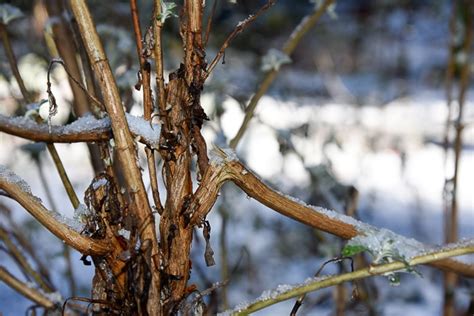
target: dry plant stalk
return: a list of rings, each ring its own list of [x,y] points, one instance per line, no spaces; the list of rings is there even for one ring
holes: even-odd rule
[[[97,125],[79,131],[16,119],[0,116],[0,131],[35,141],[58,142],[97,142],[100,155],[99,160],[107,161],[109,150],[114,149],[123,181],[109,165],[95,164],[96,176],[86,192],[86,205],[97,213],[91,217],[95,228],[81,234],[60,221],[33,196],[16,183],[0,177],[0,189],[19,203],[45,227],[68,245],[85,255],[90,255],[96,269],[90,302],[94,312],[105,312],[105,308],[114,313],[145,315],[171,315],[179,312],[188,296],[196,289],[188,283],[191,271],[190,250],[195,227],[203,227],[209,237],[209,225],[205,219],[217,199],[221,186],[227,181],[232,181],[251,197],[283,215],[347,240],[362,233],[355,225],[338,217],[301,203],[270,188],[227,151],[215,149],[211,160],[208,156],[207,144],[201,134],[202,124],[208,119],[200,103],[200,97],[206,80],[234,38],[276,2],[269,0],[256,13],[237,25],[224,42],[208,66],[205,55],[215,4],[207,24],[203,27],[203,2],[199,0],[184,0],[180,21],[180,32],[183,41],[184,59],[179,69],[171,73],[167,81],[164,77],[164,54],[162,45],[163,9],[165,4],[158,0],[154,2],[153,19],[146,32],[142,32],[136,0],[129,0],[140,68],[140,87],[143,91],[144,117],[149,122],[156,112],[162,126],[158,146],[144,136],[139,140],[147,144],[146,152],[156,212],[151,206],[145,188],[138,160],[136,139],[141,134],[131,132],[115,80],[85,0],[70,0],[70,5],[78,31],[92,69],[91,76],[84,68],[82,72],[73,54],[73,43],[66,39],[67,45],[61,47],[67,28],[58,26],[54,31],[58,39],[56,43],[70,77],[76,104],[75,110],[79,116],[91,110],[98,118],[100,111],[106,111],[107,124],[97,119]],[[326,0],[321,7],[303,21],[284,47],[284,52],[290,55],[304,34],[320,17],[333,0]],[[52,308],[54,303],[12,277],[5,269],[0,268],[0,278],[5,282],[45,308]],[[438,268],[473,277],[474,267],[440,256],[423,262]],[[163,206],[159,193],[156,154],[162,159],[162,174],[166,198]],[[154,59],[157,91],[154,105],[152,96],[150,59]],[[278,73],[270,72],[258,95],[262,96]],[[58,9],[59,1],[48,1],[49,12],[54,13]],[[230,146],[235,147],[247,127],[244,125]],[[75,209],[79,205],[71,185],[71,199]],[[85,74],[88,85],[86,90],[80,83],[81,73]],[[252,116],[259,97],[248,112],[247,123]],[[193,157],[197,168],[196,180],[192,178]],[[94,78],[100,90],[101,100],[94,91]],[[126,239],[120,232],[124,229],[131,233]],[[106,143],[113,139],[116,146],[112,148]],[[160,215],[159,228],[154,219]],[[125,186],[125,191],[122,195],[119,185]],[[193,183],[197,183],[197,189],[193,192]]]

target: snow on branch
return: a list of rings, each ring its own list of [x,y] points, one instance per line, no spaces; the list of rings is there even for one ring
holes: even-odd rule
[[[8,193],[10,197],[16,201],[21,205],[46,228],[57,237],[64,241],[67,244],[84,254],[102,255],[109,252],[110,248],[106,242],[99,240],[95,240],[80,234],[81,224],[71,219],[66,218],[57,212],[51,211],[44,207],[40,199],[32,194],[30,188],[26,182],[5,166],[0,165],[0,189]]]
[[[27,117],[8,117],[0,114],[0,131],[17,136],[35,141],[58,143],[90,142],[105,141],[113,137],[109,118],[97,119],[91,115],[87,115],[82,117],[70,124],[63,126],[51,126],[51,131],[47,124],[39,124]],[[154,148],[158,146],[160,131],[160,126],[157,124],[152,124],[140,117],[126,114],[127,121],[130,127],[133,138],[139,137],[140,141]]]
[[[217,199],[218,191],[225,181],[230,180],[238,186],[249,196],[279,213],[309,226],[348,240],[353,238],[351,242],[365,247],[374,253],[374,258],[382,256],[389,243],[391,252],[397,251],[400,258],[410,259],[421,251],[430,251],[432,248],[417,241],[397,234],[389,230],[370,225],[334,211],[309,205],[297,199],[279,192],[271,188],[242,164],[236,156],[233,150],[217,148],[211,152],[210,165],[203,177],[202,181],[196,192],[189,215],[191,225],[200,225]],[[432,266],[442,269],[452,271],[468,276],[474,276],[474,265],[465,264],[451,259],[445,259],[431,263]]]

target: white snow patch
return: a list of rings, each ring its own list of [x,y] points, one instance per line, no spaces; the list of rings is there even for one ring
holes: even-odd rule
[[[151,123],[152,122],[148,121],[141,117],[137,117],[126,113],[127,122],[128,122],[130,130],[132,133],[139,136],[154,148],[159,148],[160,131],[161,131],[160,125]]]
[[[17,175],[11,170],[5,166],[4,165],[0,165],[0,178],[8,183],[11,183],[16,185],[20,187],[22,191],[26,192],[27,193],[32,196],[34,196],[31,191],[31,189],[27,182]],[[35,197],[37,200],[41,201],[39,198]]]

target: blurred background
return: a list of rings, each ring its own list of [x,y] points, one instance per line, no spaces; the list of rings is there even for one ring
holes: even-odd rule
[[[446,75],[449,61],[453,61],[453,105],[456,113],[459,74],[464,66],[474,70],[473,57],[460,51],[466,33],[463,6],[457,8],[454,15],[452,1],[423,0],[411,1],[354,1],[340,0],[302,40],[291,57],[291,63],[282,65],[279,75],[258,105],[255,116],[237,149],[238,157],[274,188],[312,204],[351,214],[366,222],[432,245],[442,244],[445,240],[444,183],[453,175],[452,132],[446,147],[444,139],[448,116]],[[250,199],[233,185],[227,184],[209,217],[212,229],[211,244],[215,252],[216,266],[206,267],[203,257],[205,245],[201,232],[197,231],[194,245],[192,282],[202,291],[218,281],[228,280],[228,285],[215,291],[207,300],[221,311],[257,297],[265,290],[284,284],[300,283],[313,275],[323,262],[340,254],[343,243],[335,238],[283,217]],[[263,78],[262,59],[271,49],[280,49],[303,16],[312,13],[316,2],[280,1],[237,37],[225,54],[225,63],[219,64],[205,86],[201,102],[210,119],[202,128],[207,142],[224,146],[236,133],[244,117],[245,106]],[[336,315],[335,300],[345,292],[347,315],[438,315],[442,314],[443,286],[441,271],[420,267],[423,277],[403,273],[400,285],[393,287],[385,277],[376,277],[357,284],[359,294],[353,297],[355,284],[322,290],[307,296],[300,315]],[[134,89],[137,79],[138,63],[128,1],[96,1],[88,1],[122,94],[124,105],[134,115],[143,115],[141,92]],[[56,21],[48,16],[43,1],[1,1],[20,8],[24,15],[8,23],[8,31],[26,86],[37,101],[46,98],[46,73],[51,54],[51,27]],[[28,141],[0,132],[0,163],[12,169],[31,185],[33,193],[42,198],[46,205],[70,217],[73,212],[50,157],[42,148],[27,146]],[[65,298],[71,295],[62,244],[42,228],[18,204],[0,197],[0,224],[8,225],[10,216],[32,241]],[[474,104],[472,83],[467,89],[463,118],[464,129],[458,181],[459,238],[472,237],[474,232]],[[207,52],[208,60],[212,59],[222,43],[238,22],[257,11],[264,1],[218,1]],[[85,144],[58,144],[57,148],[77,192],[81,197],[94,176]],[[21,116],[22,97],[2,47],[0,51],[0,115]],[[76,119],[71,107],[72,94],[64,70],[58,67],[53,70],[53,91],[58,101],[59,111],[52,124],[63,125]],[[178,18],[166,20],[163,48],[167,74],[178,68],[182,58]],[[17,315],[24,312],[31,303],[0,282],[0,311],[5,315]],[[78,296],[88,296],[94,269],[81,263],[79,253],[72,252],[73,274]],[[474,294],[473,282],[461,279],[455,295],[460,314],[466,312]],[[255,315],[288,315],[294,302],[290,299]],[[142,27],[151,24],[152,1],[139,1]],[[20,277],[20,273],[0,248],[0,262]],[[329,265],[322,274],[347,270],[348,266]],[[142,150],[142,166],[146,169],[145,156]],[[450,20],[457,27],[450,32]]]

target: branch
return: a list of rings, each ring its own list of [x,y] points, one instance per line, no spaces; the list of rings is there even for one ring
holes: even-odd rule
[[[426,254],[415,257],[407,262],[396,262],[380,265],[370,266],[353,272],[316,279],[308,283],[293,287],[288,290],[279,290],[278,288],[262,298],[246,306],[232,311],[227,314],[234,315],[246,315],[282,301],[324,288],[350,281],[401,270],[421,264],[432,263],[441,259],[467,254],[474,253],[474,244],[454,249],[450,247]]]
[[[109,244],[104,241],[92,239],[81,234],[60,220],[60,215],[45,208],[41,203],[40,199],[31,194],[30,190],[26,182],[5,167],[0,165],[0,189],[5,191],[15,200],[21,205],[46,228],[57,237],[64,241],[67,244],[84,254],[91,255],[103,255],[107,253],[111,250]]]
[[[303,37],[316,23],[328,8],[335,0],[325,0],[325,2],[316,9],[309,15],[304,17],[289,37],[282,49],[283,54],[290,56]],[[256,92],[252,97],[245,111],[245,117],[237,133],[230,142],[230,147],[235,149],[246,130],[250,121],[254,114],[257,105],[259,101],[269,88],[275,79],[279,72],[279,69],[272,69],[266,73],[265,77],[259,85]]]
[[[130,5],[135,36],[138,56],[140,65],[141,82],[143,89],[143,97],[144,117],[146,121],[151,121],[153,109],[153,103],[150,82],[151,72],[151,67],[145,57],[143,50],[142,36],[139,18],[139,14],[136,0],[130,0]],[[152,194],[155,206],[161,215],[163,208],[159,194],[156,163],[156,152],[147,146],[145,150],[147,158]],[[150,32],[152,29],[150,26]]]
[[[0,114],[0,132],[4,132],[8,134],[39,142],[56,143],[97,142],[110,140],[112,136],[109,117],[98,120],[90,116],[82,117],[70,124],[63,126],[51,126],[51,133],[47,124],[39,124],[30,119],[23,117],[8,117]],[[158,147],[160,128],[159,124],[152,124],[139,117],[133,116],[127,113],[127,121],[129,122],[132,136],[135,140],[138,137],[141,142],[151,147]]]
[[[262,14],[268,9],[275,4],[276,0],[268,0],[268,2],[264,5],[254,14],[248,16],[245,20],[241,21],[237,24],[235,28],[228,36],[222,45],[217,54],[210,64],[204,76],[203,77],[203,81],[207,78],[216,66],[219,61],[224,54],[225,51],[230,44],[233,39],[260,16]]]
[[[233,151],[217,148],[212,153],[210,166],[204,174],[203,179],[194,196],[187,214],[191,225],[201,225],[206,216],[211,209],[217,198],[219,190],[226,180],[230,180],[242,189],[246,194],[272,209],[285,216],[312,227],[345,239],[350,239],[356,236],[364,234],[368,231],[376,232],[380,229],[334,211],[308,205],[303,202],[274,190],[267,185],[240,162]],[[470,277],[474,277],[474,266],[453,260],[445,259],[430,264],[441,269],[455,272]],[[425,248],[424,244],[415,241],[409,240],[404,237],[391,232],[395,238],[401,239],[412,247]]]
[[[48,309],[55,307],[55,303],[37,290],[30,287],[25,283],[19,280],[9,272],[8,272],[4,266],[0,266],[0,280],[22,295],[36,303]]]

